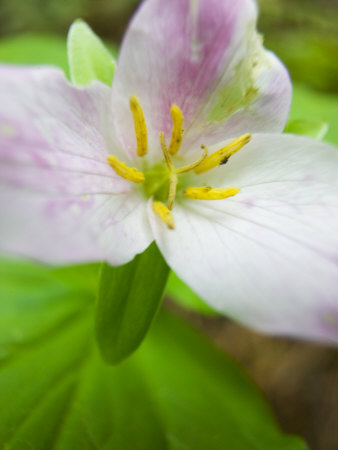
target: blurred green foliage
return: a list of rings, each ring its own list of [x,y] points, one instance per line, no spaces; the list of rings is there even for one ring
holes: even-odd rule
[[[170,272],[169,279],[166,288],[165,292],[168,297],[174,300],[178,303],[184,308],[188,310],[192,310],[203,315],[210,316],[214,316],[219,314],[210,307],[191,289],[173,272]]]
[[[321,93],[309,88],[304,84],[299,84],[295,83],[293,89],[293,99],[290,117],[291,120],[304,118],[317,120],[327,122],[328,126],[328,131],[324,139],[326,141],[338,145],[338,94]]]
[[[337,31],[338,15],[338,2],[330,0],[258,0],[260,6],[259,29],[264,34],[266,46],[277,53],[288,67],[294,81],[304,82],[317,89],[334,92],[338,92],[338,66],[337,62],[338,48],[338,35]],[[118,42],[121,38],[130,17],[140,0],[0,0],[0,35],[4,36],[10,34],[38,32],[52,32],[65,36],[70,25],[75,19],[80,17],[87,21],[98,35],[108,40]]]
[[[325,137],[328,131],[328,122],[325,120],[311,119],[305,118],[307,119],[299,119],[289,120],[283,132],[297,134],[309,137],[314,139],[321,140]]]
[[[137,5],[139,0],[29,0],[25,1],[21,0],[1,0],[0,7],[0,35],[14,34],[26,32],[53,32],[65,35],[69,27],[74,20],[78,18],[84,19],[101,37],[105,37],[111,40],[118,40],[122,35],[130,16]]]
[[[338,50],[338,2],[330,0],[259,0],[261,12],[259,19],[259,30],[263,33],[266,47],[274,51],[285,63],[290,71],[293,81],[303,82],[319,90],[338,92],[338,64],[337,60]]]
[[[23,34],[16,36],[3,38],[0,42],[0,61],[16,64],[19,60],[21,64],[30,64],[34,65],[43,63],[57,66],[63,69],[67,76],[69,76],[69,72],[67,58],[67,51],[65,37],[49,34],[38,34],[33,33],[29,34]]]

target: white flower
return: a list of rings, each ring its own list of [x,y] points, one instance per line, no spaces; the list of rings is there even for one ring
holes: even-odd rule
[[[131,23],[122,46],[112,89],[99,82],[80,88],[70,85],[59,70],[46,67],[18,67],[2,65],[0,73],[0,203],[1,207],[0,246],[2,250],[47,262],[64,263],[105,260],[114,265],[126,263],[155,240],[169,266],[206,301],[218,310],[262,331],[337,341],[338,334],[338,151],[330,146],[303,138],[281,134],[287,118],[290,102],[290,82],[285,68],[273,54],[265,50],[255,30],[256,8],[252,0],[146,0]]]

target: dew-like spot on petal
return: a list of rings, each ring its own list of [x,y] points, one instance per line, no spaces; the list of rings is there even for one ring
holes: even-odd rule
[[[76,199],[73,198],[69,199],[63,199],[62,201],[58,200],[52,200],[46,205],[45,212],[46,217],[50,218],[57,217],[60,213],[64,212],[64,214],[69,213],[74,216],[79,216],[85,212],[90,210],[92,206],[92,202],[89,196],[85,199],[82,198],[83,196]]]
[[[316,177],[315,177],[314,173],[308,173],[304,175],[303,180],[303,181],[308,182],[312,182],[316,181]]]

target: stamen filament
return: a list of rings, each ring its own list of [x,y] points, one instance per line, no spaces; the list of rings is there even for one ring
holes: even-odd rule
[[[171,210],[173,206],[176,195],[177,182],[178,182],[176,173],[175,168],[172,162],[165,140],[165,136],[163,132],[160,132],[159,135],[162,149],[166,162],[168,168],[170,173],[169,182],[169,188],[168,205],[168,209]]]
[[[251,134],[245,134],[232,141],[226,146],[222,148],[214,153],[210,155],[199,165],[194,169],[195,173],[198,174],[208,171],[219,165],[225,164],[230,157],[238,151],[251,140]]]
[[[183,191],[183,196],[190,199],[205,200],[215,200],[224,199],[236,195],[240,191],[240,187],[220,188],[213,188],[206,186],[204,187],[188,187]]]
[[[208,151],[204,146],[203,149],[203,153],[199,160],[189,165],[185,166],[182,167],[175,170],[176,174],[180,174],[185,173],[194,169],[204,162],[208,155]]]
[[[135,131],[137,144],[137,155],[141,157],[147,153],[148,148],[147,133],[147,129],[144,114],[138,98],[135,95],[130,98],[130,108],[133,115]]]
[[[125,163],[120,161],[114,156],[108,156],[107,159],[108,164],[112,167],[117,174],[125,179],[126,179],[135,183],[140,183],[144,182],[145,178],[144,174],[142,172],[137,170],[138,169],[128,167]]]
[[[177,105],[173,104],[170,111],[172,117],[173,125],[171,140],[169,147],[169,153],[174,156],[178,151],[181,145],[183,137],[183,126],[184,118],[183,114],[181,110]]]
[[[172,173],[170,174],[169,187],[168,208],[170,210],[172,210],[174,202],[176,195],[176,190],[178,181],[176,173]]]
[[[153,211],[161,218],[161,219],[168,227],[169,229],[173,229],[175,228],[174,224],[174,220],[172,215],[170,211],[162,202],[156,201],[152,204]]]
[[[166,144],[164,132],[160,132],[159,135],[162,151],[164,155],[167,166],[170,171],[173,171],[174,169],[170,155],[167,147]]]

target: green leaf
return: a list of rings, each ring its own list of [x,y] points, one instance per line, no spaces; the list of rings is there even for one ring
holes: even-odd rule
[[[164,311],[155,324],[149,337],[135,357],[142,365],[162,421],[170,432],[167,436],[171,449],[200,449],[265,450],[305,450],[306,446],[297,438],[284,436],[280,433],[268,407],[253,385],[232,360],[218,350],[194,330],[172,315]]]
[[[263,398],[234,362],[217,350],[197,332],[172,315],[164,311],[159,315],[142,346],[132,357],[117,367],[107,366],[101,360],[96,348],[92,323],[94,291],[91,282],[80,288],[77,280],[85,277],[96,278],[96,265],[67,269],[57,273],[47,267],[2,260],[0,264],[0,447],[9,450],[78,450],[149,450],[177,450],[182,449],[205,450],[218,450],[228,448],[232,450],[305,450],[306,446],[298,438],[285,435],[281,432]]]
[[[328,125],[327,121],[312,119],[295,119],[289,121],[286,126],[284,132],[289,133],[297,134],[301,135],[320,140],[324,138],[328,131]]]
[[[210,307],[192,290],[173,272],[171,272],[165,290],[166,295],[180,305],[185,308],[196,312],[201,314],[210,316],[217,315],[217,312]]]
[[[65,73],[68,74],[67,52],[66,50],[65,39],[55,35],[41,34],[24,34],[14,37],[10,37],[0,40],[0,61],[9,63],[32,64],[46,64],[57,66],[64,70]]]
[[[68,35],[67,45],[68,49],[68,56],[71,79],[74,84],[79,85],[85,85],[89,84],[94,80],[99,80],[111,86],[115,68],[115,61],[100,39],[91,29],[86,23],[81,20],[76,20],[71,26]]]
[[[326,94],[317,92],[303,85],[295,83],[293,86],[293,98],[290,116],[290,120],[296,120],[300,118],[305,118],[308,120],[314,119],[313,120],[327,123],[329,128],[324,140],[331,143],[338,145],[338,117],[337,113],[338,105],[338,94]]]
[[[114,364],[118,363],[130,355],[140,344],[144,338],[158,309],[163,293],[169,272],[169,268],[158,249],[154,241],[142,254],[136,256],[133,261],[118,267],[112,267],[107,264],[103,264],[102,268],[96,312],[96,333],[99,346],[104,359],[108,363]]]

